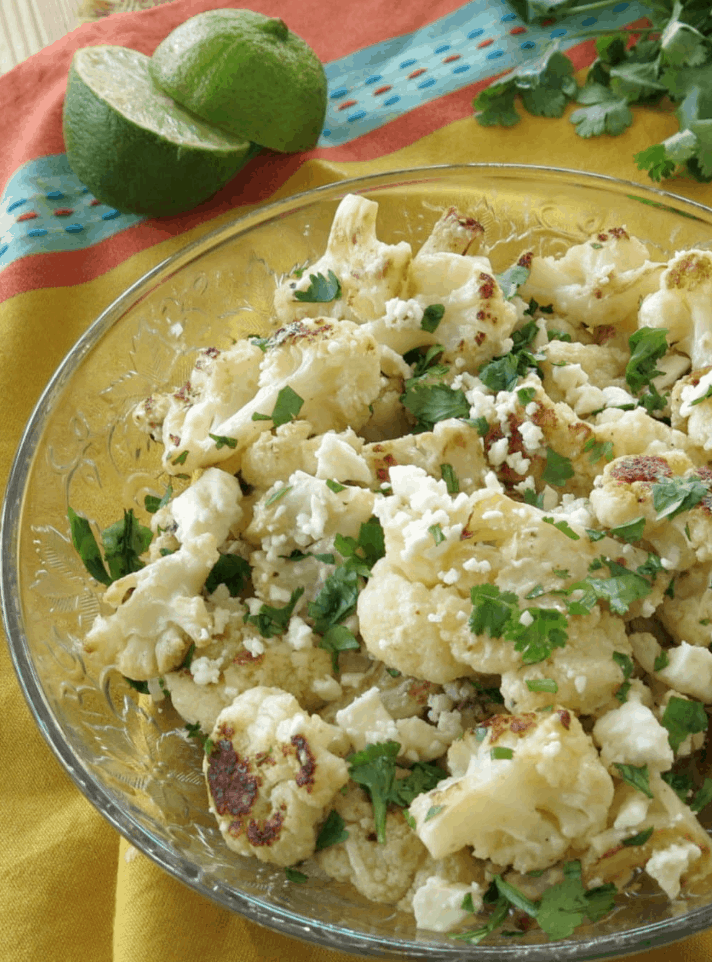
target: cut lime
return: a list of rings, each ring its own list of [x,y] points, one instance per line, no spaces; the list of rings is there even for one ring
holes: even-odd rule
[[[154,81],[176,101],[199,117],[231,133],[280,152],[294,152],[309,149],[316,144],[324,123],[327,87],[323,66],[314,52],[304,41],[289,30],[283,21],[248,10],[218,9],[203,12],[185,21],[163,40],[151,58],[150,68]]]
[[[72,61],[64,106],[63,127],[67,157],[72,170],[98,199],[120,210],[153,215],[176,214],[190,209],[211,196],[227,182],[259,149],[243,138],[233,136],[199,120],[177,105],[153,83],[148,69],[149,57],[134,50],[117,46],[96,46],[77,50]]]

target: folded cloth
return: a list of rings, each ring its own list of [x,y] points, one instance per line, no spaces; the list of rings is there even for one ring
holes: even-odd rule
[[[170,218],[136,217],[95,202],[67,167],[61,130],[61,112],[68,68],[75,49],[104,42],[128,46],[149,54],[174,26],[200,11],[233,5],[224,0],[175,0],[152,9],[115,15],[84,25],[0,78],[0,114],[5,119],[0,169],[0,389],[5,428],[0,435],[0,469],[5,480],[21,431],[44,385],[73,342],[119,292],[172,252],[252,206],[343,178],[422,165],[483,161],[555,165],[646,182],[632,160],[635,152],[672,134],[675,121],[663,113],[636,109],[636,123],[619,138],[579,139],[570,123],[526,116],[514,128],[483,128],[472,118],[471,99],[493,74],[511,68],[548,35],[547,28],[525,26],[503,0],[411,0],[406,4],[368,0],[334,6],[327,0],[252,0],[251,9],[283,18],[324,60],[330,85],[326,129],[313,152],[291,156],[263,152],[213,198],[188,214]],[[6,830],[2,854],[3,935],[0,959],[27,962],[150,962],[276,962],[288,957],[307,962],[335,962],[346,957],[329,949],[305,945],[247,922],[185,888],[124,842],[77,790],[51,756],[27,710],[3,646],[0,675],[3,753],[2,806]],[[712,935],[703,933],[674,946],[629,957],[646,962],[712,959]],[[702,203],[712,204],[712,186],[677,179],[670,188]],[[575,64],[585,66],[595,54],[586,42],[571,48]],[[638,6],[623,3],[613,16],[620,24],[642,15]]]

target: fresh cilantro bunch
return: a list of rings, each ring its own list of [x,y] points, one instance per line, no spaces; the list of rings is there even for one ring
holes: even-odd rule
[[[618,136],[633,123],[632,105],[673,107],[680,130],[661,143],[654,144],[635,155],[636,164],[656,182],[682,172],[704,182],[712,181],[712,7],[703,0],[652,0],[648,3],[649,25],[632,31],[622,27],[601,34],[596,37],[597,58],[588,71],[584,85],[579,88],[573,76],[573,63],[554,43],[542,54],[505,75],[476,96],[473,105],[479,124],[511,126],[521,119],[515,104],[538,116],[561,117],[569,103],[575,102],[580,106],[569,115],[580,137]],[[526,22],[557,19],[589,6],[586,0],[509,0],[510,4]],[[614,6],[617,0],[598,0],[595,7]],[[580,38],[592,36],[587,31]]]

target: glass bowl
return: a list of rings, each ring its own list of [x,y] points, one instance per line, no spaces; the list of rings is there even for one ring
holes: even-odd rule
[[[99,316],[65,359],[40,399],[22,438],[7,487],[2,524],[2,603],[7,634],[20,683],[41,732],[80,790],[129,841],[175,877],[225,907],[285,934],[343,951],[397,958],[439,960],[575,960],[610,957],[665,944],[712,926],[712,895],[675,903],[642,888],[626,898],[608,921],[580,928],[570,940],[550,944],[539,932],[473,947],[432,932],[416,931],[412,919],[391,907],[368,902],[334,881],[312,878],[301,886],[288,881],[283,870],[233,855],[226,847],[207,808],[199,748],[170,706],[139,697],[116,672],[93,673],[83,660],[80,642],[98,612],[101,589],[86,573],[69,540],[68,504],[105,527],[130,506],[143,518],[145,494],[162,495],[159,448],[134,426],[129,414],[136,401],[185,382],[199,347],[228,347],[236,337],[268,331],[274,284],[291,269],[311,264],[321,255],[336,206],[346,193],[358,192],[379,201],[378,234],[386,242],[410,241],[416,250],[444,209],[453,206],[484,224],[487,251],[497,272],[509,266],[525,249],[555,255],[599,230],[622,225],[648,245],[653,259],[665,259],[677,249],[712,246],[712,210],[671,194],[606,177],[567,170],[510,165],[473,164],[398,171],[329,185],[269,205],[229,223],[164,261],[135,283]]]

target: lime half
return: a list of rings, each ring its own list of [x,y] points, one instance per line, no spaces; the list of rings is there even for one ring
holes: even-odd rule
[[[233,136],[190,115],[155,85],[149,73],[149,57],[134,50],[117,46],[97,46],[81,49],[75,53],[70,70],[64,106],[63,127],[67,157],[72,170],[97,198],[119,210],[156,215],[176,214],[193,208],[221,188],[259,149],[244,138]]]
[[[155,82],[176,101],[199,117],[231,133],[280,152],[294,152],[313,148],[323,127],[326,108],[327,85],[324,69],[315,52],[281,20],[243,9],[217,9],[198,14],[180,25],[162,41],[151,58],[150,70]]]

